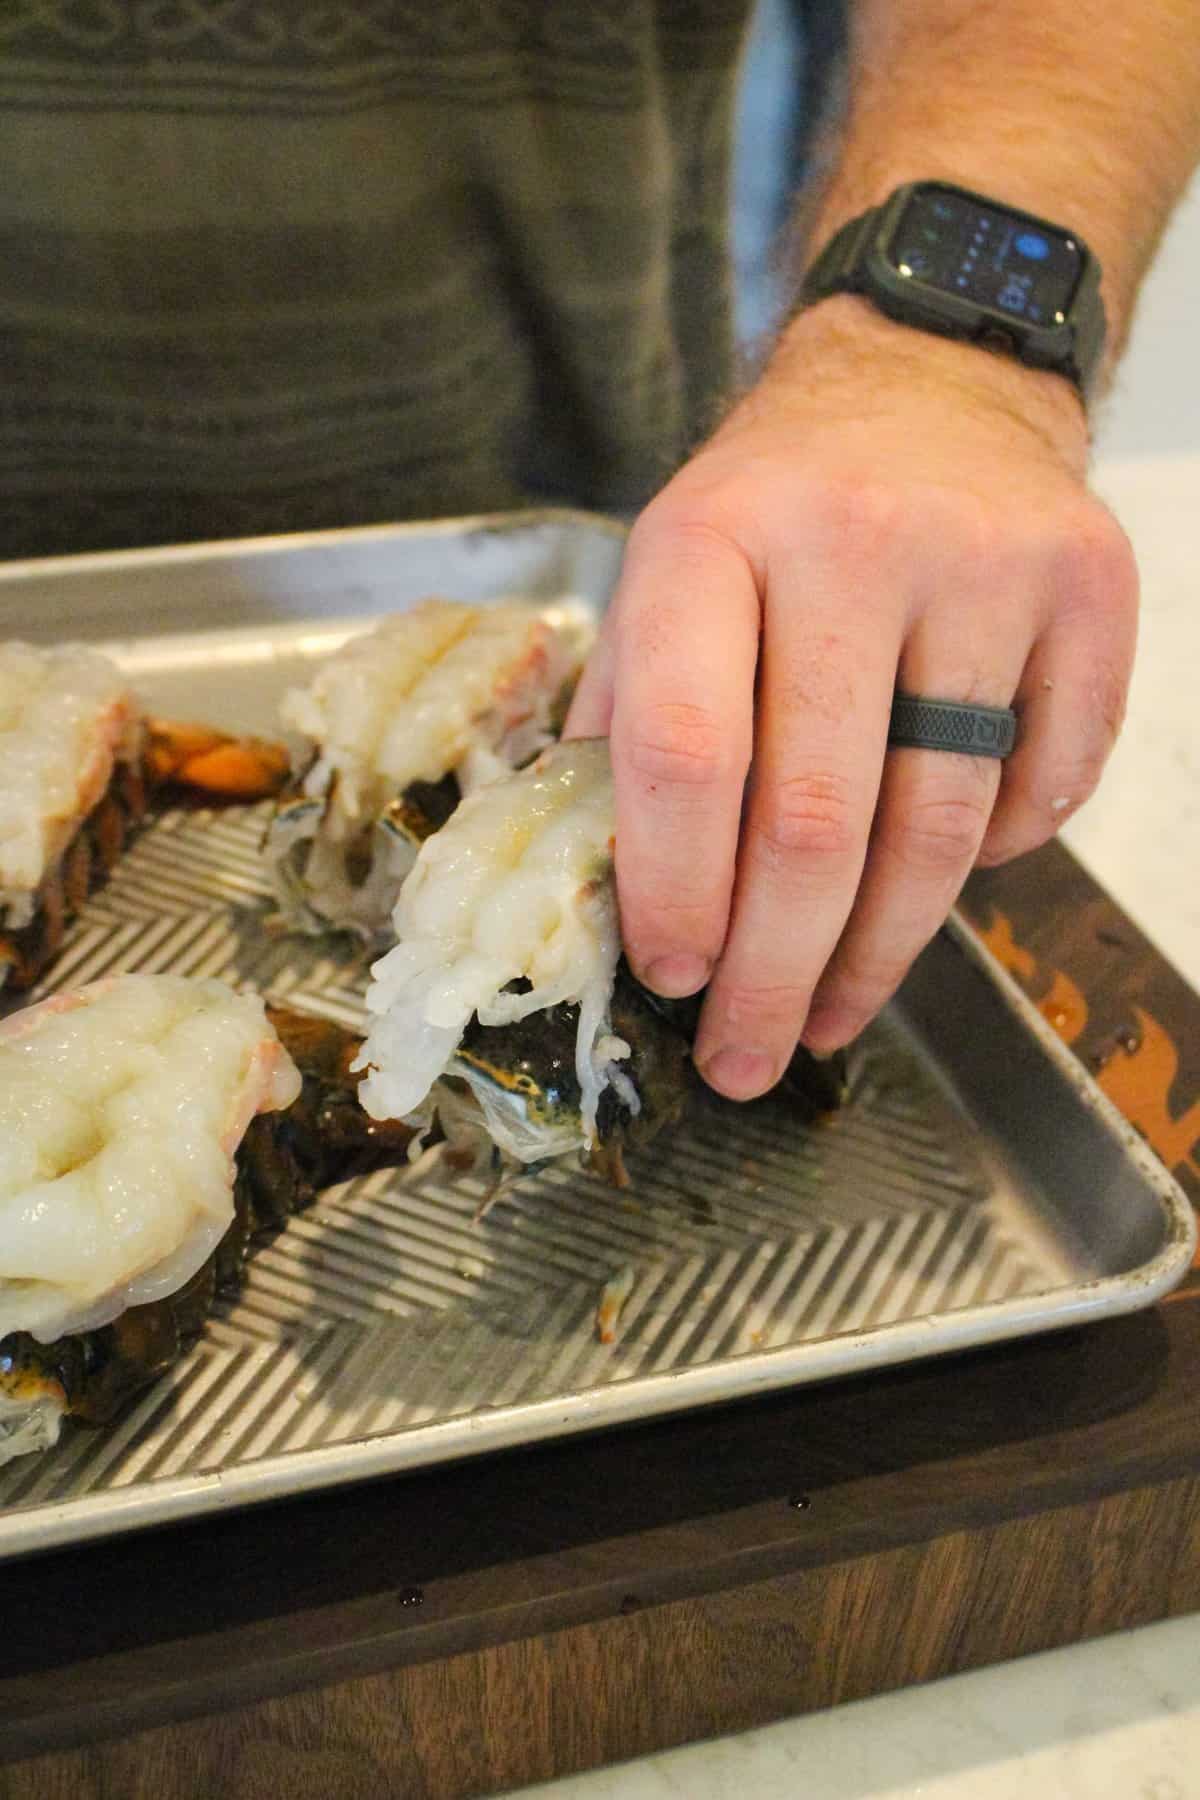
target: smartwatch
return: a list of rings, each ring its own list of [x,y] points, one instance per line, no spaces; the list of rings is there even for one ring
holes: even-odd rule
[[[863,295],[893,320],[1009,353],[1031,367],[1058,371],[1073,382],[1085,399],[1101,358],[1106,330],[1098,262],[1075,232],[963,188],[940,181],[921,181],[898,187],[881,205],[851,220],[836,233],[807,272],[801,291],[802,306],[844,291]]]

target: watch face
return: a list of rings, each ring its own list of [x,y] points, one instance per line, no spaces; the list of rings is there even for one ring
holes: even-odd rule
[[[901,277],[1037,326],[1051,327],[1064,321],[1082,269],[1082,253],[1071,236],[1020,214],[978,201],[951,188],[923,185],[910,199],[892,235],[886,257]]]

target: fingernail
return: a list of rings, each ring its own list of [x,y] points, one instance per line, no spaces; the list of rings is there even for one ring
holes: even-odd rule
[[[753,1098],[767,1091],[774,1083],[776,1074],[774,1060],[766,1051],[731,1047],[720,1050],[702,1064],[702,1073],[708,1082],[730,1098],[741,1100]]]
[[[707,982],[712,966],[708,959],[693,953],[667,954],[655,959],[646,968],[643,976],[644,984],[654,992],[666,998],[681,998],[695,993]]]

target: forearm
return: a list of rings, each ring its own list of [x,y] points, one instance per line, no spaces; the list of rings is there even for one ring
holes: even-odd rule
[[[1111,361],[1125,338],[1137,289],[1172,207],[1200,156],[1200,10],[1194,0],[980,0],[852,0],[851,83],[840,148],[809,221],[808,240],[814,253],[843,221],[881,200],[901,181],[940,176],[1075,228],[1101,259]]]

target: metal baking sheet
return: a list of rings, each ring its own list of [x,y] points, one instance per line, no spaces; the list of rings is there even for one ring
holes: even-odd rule
[[[854,1054],[851,1100],[835,1120],[806,1129],[775,1099],[737,1110],[714,1099],[651,1154],[633,1157],[627,1194],[564,1167],[529,1178],[476,1224],[484,1184],[472,1174],[374,1175],[334,1190],[251,1258],[242,1296],[217,1310],[196,1349],[109,1428],[66,1427],[58,1448],[0,1470],[0,1554],[12,1554],[1077,1323],[1151,1303],[1190,1264],[1196,1228],[1182,1193],[965,926],[953,919]],[[279,693],[352,630],[431,591],[477,599],[520,590],[553,604],[603,608],[620,564],[621,532],[600,519],[549,513],[18,565],[0,569],[0,635],[101,640],[126,664],[153,709],[270,732]],[[271,936],[261,845],[265,808],[166,816],[142,835],[75,927],[46,987],[65,988],[122,968],[223,976],[353,1024],[362,1018],[363,966],[330,944]],[[599,1344],[593,1323],[602,1286],[625,1267],[635,1276],[612,1346]]]

